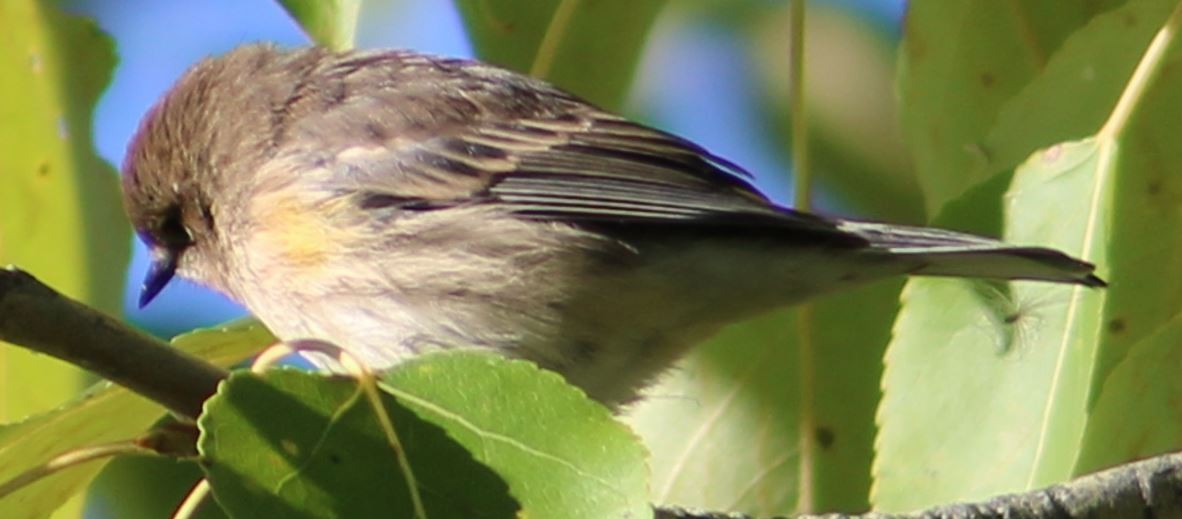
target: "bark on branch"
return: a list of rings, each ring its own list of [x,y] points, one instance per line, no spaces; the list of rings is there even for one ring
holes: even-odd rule
[[[872,513],[849,515],[842,514],[802,515],[797,518],[854,519],[922,519],[955,518],[1067,519],[1088,518],[1171,518],[1182,517],[1182,453],[1172,453],[1122,465],[1078,478],[1068,482],[1019,494],[1004,495],[980,502],[946,505],[926,510],[901,514]],[[671,508],[659,508],[656,515],[657,519],[745,519],[749,516]]]

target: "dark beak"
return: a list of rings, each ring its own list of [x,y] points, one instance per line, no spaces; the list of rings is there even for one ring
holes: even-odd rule
[[[155,298],[174,276],[177,266],[177,253],[166,247],[156,247],[151,250],[152,262],[141,288],[138,307],[143,308]]]

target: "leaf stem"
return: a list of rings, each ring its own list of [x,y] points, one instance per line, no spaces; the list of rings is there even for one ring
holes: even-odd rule
[[[801,406],[799,419],[800,467],[797,508],[797,513],[810,513],[815,507],[815,488],[814,484],[816,443],[813,436],[816,426],[816,358],[812,327],[814,316],[812,304],[799,305],[796,315],[796,331],[799,354],[798,362]],[[811,209],[812,177],[808,149],[808,124],[806,115],[804,83],[804,60],[805,0],[792,0],[789,7],[789,32],[790,42],[789,53],[791,140],[794,182],[794,203],[796,210],[807,211]]]
[[[794,207],[802,211],[811,211],[812,174],[808,146],[808,123],[806,115],[804,83],[804,32],[805,0],[792,0],[790,5],[789,20],[790,25],[789,72],[789,94],[791,126],[791,146],[794,181]]]
[[[365,365],[347,351],[333,344],[317,340],[297,340],[299,341],[282,342],[269,348],[259,355],[251,368],[252,372],[260,374],[288,355],[303,352],[319,352],[336,358],[341,365],[357,382],[360,392],[364,394],[392,450],[406,481],[415,519],[427,519],[427,514],[415,475],[407,457],[407,454],[397,434],[392,421],[383,403],[373,374]]]
[[[550,74],[554,59],[557,53],[557,48],[566,32],[568,26],[574,12],[579,4],[579,0],[561,0],[552,17],[538,49],[530,69],[530,75],[537,78],[545,78]]]
[[[207,499],[211,491],[211,487],[207,478],[202,478],[191,490],[186,496],[171,519],[190,519],[195,516],[200,507]]]
[[[404,447],[401,442],[383,402],[375,380],[373,374],[358,361],[345,355],[342,359],[344,363],[354,374],[370,405],[391,449],[395,452],[396,458],[406,480],[416,519],[427,519],[426,509],[419,491],[418,483],[411,466]]]
[[[1182,2],[1179,2],[1163,26],[1156,34],[1139,62],[1108,120],[1103,125],[1098,135],[1099,139],[1114,139],[1126,129],[1129,119],[1157,74],[1162,68],[1163,58],[1175,35],[1182,26]]]
[[[122,441],[74,449],[62,453],[40,465],[32,467],[0,485],[0,500],[11,494],[61,470],[77,466],[87,462],[122,454],[154,454],[151,450],[140,446],[130,439]]]

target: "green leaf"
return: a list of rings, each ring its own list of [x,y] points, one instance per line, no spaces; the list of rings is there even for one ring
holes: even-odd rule
[[[1133,345],[1129,354],[1111,373],[1102,386],[1102,390],[1091,412],[1083,449],[1075,472],[1083,474],[1130,461],[1175,451],[1182,447],[1182,411],[1177,404],[1182,394],[1182,377],[1178,377],[1178,368],[1182,363],[1182,316],[1177,316],[1156,332]],[[1114,330],[1110,324],[1108,333],[1119,333],[1125,330]]]
[[[876,475],[875,505],[886,510],[907,509],[1037,487],[1139,456],[1145,449],[1170,450],[1182,447],[1182,439],[1156,423],[1176,413],[1159,404],[1179,398],[1172,376],[1149,364],[1164,359],[1161,341],[1168,341],[1182,298],[1182,280],[1173,265],[1182,253],[1182,237],[1154,231],[1182,225],[1182,184],[1176,172],[1182,161],[1175,115],[1181,106],[1178,42],[1151,48],[1095,138],[1055,145],[1037,153],[1017,170],[1005,201],[1007,240],[1057,247],[1099,264],[1098,273],[1112,284],[1106,292],[1020,283],[1005,291],[962,282],[916,281],[905,290],[905,304],[889,354]],[[1094,29],[1109,22],[1098,20],[1073,38],[1108,34]],[[1172,36],[1182,24],[1182,8],[1176,7],[1170,18]],[[1064,95],[1041,87],[1041,77],[1028,90],[1046,97]],[[1073,40],[1062,52],[1079,52],[1089,47]],[[1125,25],[1144,21],[1120,9]],[[1046,82],[1062,77],[1048,66]],[[1140,389],[1142,382],[1155,390],[1148,396]],[[1133,372],[1158,379],[1133,380]],[[993,356],[986,353],[989,342],[996,344]]]
[[[915,162],[917,177],[925,195],[928,214],[936,214],[947,202],[1005,167],[990,165],[992,150],[986,146],[986,138],[1005,104],[1046,67],[1049,59],[1067,36],[1101,12],[1120,4],[1120,0],[1093,2],[1061,2],[1054,0],[1035,0],[1017,3],[988,0],[917,0],[909,3],[900,58],[898,80],[903,128]],[[1104,76],[1108,69],[1095,69],[1096,76]],[[1095,127],[1074,136],[1088,135]],[[1072,96],[1060,96],[1064,101],[1076,99]],[[1027,154],[1038,146],[1025,148]]]
[[[879,413],[880,428],[873,500],[877,509],[904,511],[956,501],[979,499],[1000,493],[1025,490],[1069,478],[1079,444],[1096,352],[1103,291],[1019,281],[1009,287],[980,281],[917,279],[909,281],[886,360],[885,395]],[[1112,215],[1110,205],[1092,196],[1111,166],[1095,140],[1057,147],[1037,155],[1017,170],[1007,198],[1007,241],[1046,245],[1104,264],[1105,229],[1094,224]],[[1062,218],[1065,211],[1079,217]]]
[[[341,51],[351,49],[354,45],[357,20],[361,5],[361,0],[276,0],[280,4],[316,44],[332,50]]]
[[[445,429],[451,437],[468,449],[477,460],[489,466],[508,483],[510,492],[521,504],[523,517],[599,518],[604,517],[650,517],[646,452],[638,438],[603,407],[566,383],[559,375],[540,369],[531,363],[506,359],[492,354],[467,351],[431,353],[405,362],[384,376],[384,388],[421,417]]]
[[[195,462],[159,456],[119,456],[106,463],[87,491],[87,517],[114,518],[157,518],[170,517],[204,474]],[[219,507],[209,504],[200,507],[193,519],[223,519],[229,516]]]
[[[628,420],[645,439],[653,454],[653,501],[660,504],[746,513],[755,516],[788,515],[799,509],[801,488],[808,491],[811,510],[854,512],[867,509],[875,427],[873,414],[880,396],[881,354],[887,343],[902,281],[893,280],[814,300],[807,334],[815,355],[810,375],[817,390],[810,397],[802,395],[799,316],[792,310],[779,311],[753,321],[732,326],[692,352],[628,414]],[[801,443],[801,414],[810,408],[814,418],[808,443]]]
[[[406,475],[400,468],[396,455],[356,380],[280,368],[260,375],[239,370],[223,383],[200,419],[202,464],[217,500],[233,517],[254,517],[265,511],[267,515],[281,517],[414,517]],[[387,395],[384,404],[407,457],[428,517],[512,517],[518,507],[497,475],[479,463],[440,428],[419,418]]]
[[[0,427],[0,481],[7,482],[26,470],[43,464],[64,452],[83,447],[132,438],[143,432],[164,413],[162,408],[122,389],[103,383],[91,391],[58,409],[33,417],[21,422]],[[8,518],[45,518],[70,498],[81,491],[102,465],[92,462],[45,478],[0,500],[0,516]]]
[[[892,279],[818,299],[812,303],[813,324],[809,327],[816,359],[813,376],[816,387],[813,406],[815,414],[812,447],[815,451],[805,469],[812,482],[806,489],[812,493],[812,510],[855,513],[864,511],[870,507],[871,468],[874,457],[873,445],[877,431],[875,413],[882,395],[883,355],[891,338],[891,327],[899,308],[899,295],[903,285],[903,279]]]
[[[53,411],[38,415],[18,423],[0,426],[0,482],[8,481],[28,469],[43,464],[58,455],[77,448],[133,438],[144,432],[166,412],[162,407],[122,388],[106,383],[101,383],[81,397]],[[86,486],[102,466],[98,461],[59,472],[0,500],[0,518],[44,517]],[[177,347],[221,366],[230,365],[253,353],[273,339],[262,327],[250,321],[228,327],[194,332],[177,339]]]
[[[0,5],[0,32],[5,39],[0,49],[0,140],[6,146],[0,156],[0,264],[15,264],[66,295],[112,314],[120,313],[124,277],[129,255],[129,230],[121,210],[116,172],[96,155],[90,137],[92,108],[109,78],[115,61],[111,42],[90,20],[61,13],[52,3],[30,0],[1,0]],[[17,420],[62,404],[85,386],[88,377],[76,367],[0,343],[0,422]]]
[[[800,399],[794,312],[785,310],[727,329],[683,359],[660,384],[645,391],[646,398],[629,411],[627,421],[641,434],[652,453],[652,501],[656,504],[745,513],[759,517],[790,513],[796,509],[801,465],[799,431]]]
[[[1176,358],[1180,349],[1177,332],[1179,315],[1182,310],[1182,272],[1178,268],[1182,252],[1182,216],[1182,132],[1178,125],[1178,114],[1182,112],[1182,44],[1176,34],[1147,90],[1138,99],[1125,131],[1119,135],[1118,166],[1111,195],[1114,217],[1103,223],[1109,228],[1108,263],[1110,285],[1103,323],[1103,348],[1097,361],[1096,380],[1103,385],[1093,395],[1094,401],[1076,474],[1153,454],[1182,449],[1182,438],[1177,429],[1182,391],[1178,383]],[[1173,21],[1182,23],[1176,10]]]
[[[170,341],[173,346],[221,367],[227,367],[243,361],[278,341],[260,322],[252,318],[243,318],[214,327],[197,329],[178,335]]]
[[[620,109],[648,33],[666,0],[636,0],[624,3],[571,0],[455,0],[479,57],[484,61],[542,78],[607,108]]]
[[[1109,115],[1137,63],[1154,35],[1177,2],[1173,0],[1135,0],[1122,7],[1095,17],[1070,36],[1053,56],[1039,75],[1005,104],[984,140],[983,148],[990,158],[982,171],[986,175],[1012,168],[1037,150],[1061,142],[1080,138],[1095,133]]]

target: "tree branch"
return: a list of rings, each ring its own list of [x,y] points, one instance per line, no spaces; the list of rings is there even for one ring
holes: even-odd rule
[[[999,496],[982,502],[946,505],[918,512],[901,514],[870,513],[859,515],[830,514],[797,516],[798,518],[857,519],[1004,518],[1066,519],[1100,517],[1182,517],[1182,453],[1172,453],[1122,465],[1078,478],[1068,482],[1024,493]],[[747,519],[749,516],[671,508],[658,508],[656,519]]]
[[[217,384],[228,375],[227,371],[171,347],[165,343],[56,292],[22,270],[10,266],[0,269],[0,340],[60,359],[91,371],[162,405],[174,413],[193,419],[200,415],[203,402],[216,392]]]

